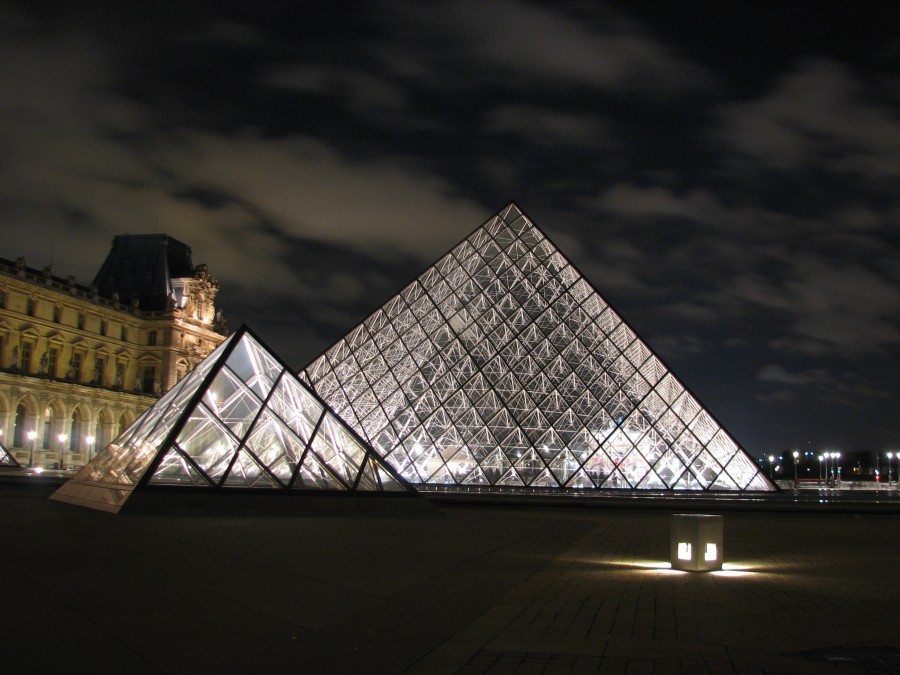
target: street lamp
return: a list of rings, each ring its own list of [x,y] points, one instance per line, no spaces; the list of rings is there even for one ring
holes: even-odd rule
[[[64,433],[60,433],[56,436],[59,443],[59,456],[58,469],[62,470],[66,467],[64,467],[65,463],[64,459],[65,455],[65,444],[69,437]]]
[[[822,454],[818,455],[819,465],[819,476],[818,483],[821,487],[822,482],[823,472],[823,463],[825,458]]]
[[[798,464],[799,452],[795,450],[792,454],[794,469],[794,486],[796,490],[798,487],[798,470],[797,466]]]
[[[774,455],[769,455],[768,459],[770,464],[770,480],[774,480],[773,473],[774,463],[775,459]]]
[[[898,462],[897,480],[897,484],[899,488],[900,486],[900,451],[896,451],[894,454]]]
[[[890,487],[892,480],[892,461],[893,455],[892,451],[887,453],[888,463],[888,487]]]
[[[898,468],[896,476],[897,476],[897,486],[900,487],[900,451],[893,452],[898,462]]]
[[[834,452],[832,455],[834,459],[832,466],[832,472],[834,477],[833,483],[837,488],[840,474],[840,467],[837,462],[841,455],[841,452]]]
[[[85,441],[88,447],[88,462],[93,458],[93,445],[96,439],[93,435],[89,435],[85,437]]]

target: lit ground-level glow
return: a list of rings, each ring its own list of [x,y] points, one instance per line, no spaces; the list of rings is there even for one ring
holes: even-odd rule
[[[637,571],[673,574],[689,574],[689,572],[673,569],[670,562],[651,560],[636,560],[634,561],[605,561],[599,564],[606,564],[611,566],[631,568]],[[744,577],[756,575],[761,570],[758,566],[745,563],[723,563],[722,570],[714,570],[707,573],[722,577]]]

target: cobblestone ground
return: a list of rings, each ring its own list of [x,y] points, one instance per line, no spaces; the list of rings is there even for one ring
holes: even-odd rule
[[[339,516],[203,516],[191,513],[118,517],[46,500],[49,491],[0,486],[0,617],[3,673],[120,673],[156,675],[255,675],[294,672],[316,675],[566,674],[585,673],[784,673],[789,674],[900,673],[900,515],[764,512],[725,513],[724,572],[695,574],[670,571],[668,564],[670,514],[657,510],[442,505],[425,515],[343,513]]]
[[[900,521],[894,516],[818,516],[782,514],[730,514],[725,517],[725,571],[699,574],[667,570],[668,515],[620,513],[598,516],[598,524],[550,564],[510,592],[488,612],[420,663],[414,672],[456,672],[468,675],[611,673],[812,673],[845,672],[900,673],[900,538]],[[459,665],[459,655],[468,648],[470,657]],[[442,664],[440,657],[454,655]]]

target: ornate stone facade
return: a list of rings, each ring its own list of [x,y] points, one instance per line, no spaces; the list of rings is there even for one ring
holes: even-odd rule
[[[53,275],[49,267],[39,270],[28,267],[23,259],[0,261],[0,439],[17,461],[26,466],[73,469],[83,465],[223,341],[225,332],[224,321],[214,305],[219,285],[204,265],[190,265],[190,249],[165,235],[127,236],[114,239],[113,251],[138,241],[143,251],[161,250],[163,285],[138,294],[133,281],[116,291],[116,279],[97,277],[89,287],[77,284],[73,277],[61,278]],[[175,249],[179,264],[173,265],[171,249]],[[111,253],[103,269],[115,255]]]

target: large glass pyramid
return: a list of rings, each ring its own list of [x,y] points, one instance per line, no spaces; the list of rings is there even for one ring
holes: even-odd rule
[[[118,513],[135,488],[186,487],[212,491],[221,489],[411,491],[410,486],[387,465],[246,328],[242,326],[86,466],[53,495],[54,499]]]
[[[473,486],[506,486],[515,488],[740,491],[777,491],[747,454],[580,273],[515,204],[509,204],[309,365],[301,376],[410,483]]]
[[[2,443],[0,440],[0,468],[5,467],[19,467],[19,464]]]

